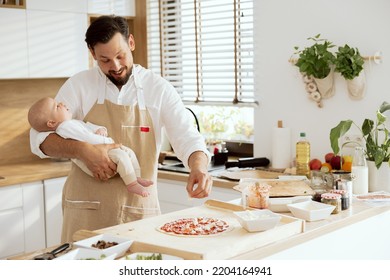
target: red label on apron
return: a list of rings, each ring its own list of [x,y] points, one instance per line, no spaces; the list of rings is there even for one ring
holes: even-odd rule
[[[142,126],[140,128],[141,133],[142,132],[149,132],[150,131],[150,127]]]

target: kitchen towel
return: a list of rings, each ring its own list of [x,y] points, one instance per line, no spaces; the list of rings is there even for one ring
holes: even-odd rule
[[[278,169],[282,169],[289,168],[291,164],[291,133],[290,128],[284,128],[280,120],[278,123],[278,127],[273,128],[272,135],[272,156],[271,161],[272,167]]]

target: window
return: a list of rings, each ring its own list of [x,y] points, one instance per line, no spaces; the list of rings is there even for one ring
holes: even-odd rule
[[[253,109],[257,104],[254,95],[253,66],[253,0],[148,0],[148,67],[171,82],[181,96],[184,103],[195,111],[200,121],[202,132],[206,137],[228,139],[233,139],[241,141],[253,141]]]

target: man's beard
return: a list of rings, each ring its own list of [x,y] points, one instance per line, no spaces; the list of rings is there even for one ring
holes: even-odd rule
[[[113,84],[117,86],[121,86],[125,85],[128,81],[131,75],[131,72],[129,71],[127,71],[125,76],[122,78],[117,79],[109,73],[107,74],[106,75]],[[123,71],[126,71],[127,68],[124,68]]]

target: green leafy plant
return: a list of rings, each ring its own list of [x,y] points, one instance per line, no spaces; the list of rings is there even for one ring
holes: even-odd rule
[[[350,80],[358,76],[363,69],[364,60],[360,54],[358,48],[352,48],[345,44],[344,47],[338,47],[338,52],[336,52],[335,71],[340,73],[345,79]]]
[[[389,131],[386,125],[386,117],[383,113],[386,111],[390,110],[390,104],[384,101],[376,112],[376,121],[369,119],[364,120],[361,128],[351,120],[343,120],[335,127],[330,130],[330,139],[331,147],[334,153],[338,154],[340,150],[339,143],[339,139],[348,132],[353,123],[361,132],[365,143],[365,150],[366,158],[371,161],[374,161],[377,168],[381,166],[383,162],[387,162],[390,166],[390,144]],[[343,146],[354,142],[345,142]]]
[[[312,46],[304,48],[303,50],[299,50],[299,47],[293,47],[297,51],[294,53],[300,56],[295,64],[299,69],[301,73],[305,73],[306,75],[311,76],[315,78],[322,79],[328,76],[331,70],[332,65],[334,65],[335,59],[335,55],[329,50],[335,46],[329,41],[325,39],[321,39],[319,34],[313,37],[309,37],[308,40],[315,42]]]

